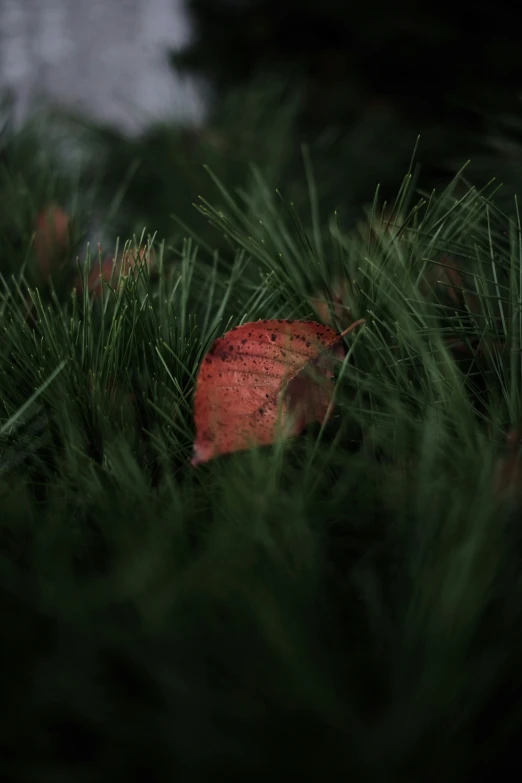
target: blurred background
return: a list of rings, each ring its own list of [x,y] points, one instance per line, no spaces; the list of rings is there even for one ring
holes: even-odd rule
[[[304,171],[303,144],[314,174],[322,217],[336,209],[346,225],[354,224],[373,199],[378,184],[381,202],[393,198],[410,165],[417,188],[425,192],[444,185],[470,159],[466,179],[481,188],[493,177],[504,185],[497,198],[502,209],[514,210],[513,196],[522,177],[522,141],[520,103],[522,78],[516,5],[503,1],[485,9],[447,1],[420,4],[402,0],[392,4],[377,0],[370,4],[331,0],[99,0],[0,0],[0,86],[3,97],[2,161],[26,179],[34,203],[24,208],[32,220],[51,198],[76,213],[84,228],[77,239],[110,242],[145,230],[157,234],[172,246],[189,232],[219,248],[223,244],[194,210],[193,203],[200,195],[214,201],[220,198],[203,166],[209,166],[226,187],[250,192],[253,186],[251,163],[258,165],[269,189],[279,188],[300,212],[309,209],[310,171]],[[56,190],[41,189],[31,168],[37,156],[31,138],[41,151],[46,144]],[[70,154],[64,167],[63,152],[81,150],[74,173]],[[10,187],[3,203],[18,197]]]
[[[192,79],[178,75],[169,68],[165,56],[166,48],[178,49],[190,40],[190,27],[187,10],[182,0],[9,0],[0,0],[0,82],[2,89],[11,89],[16,99],[17,120],[22,122],[31,112],[35,104],[44,102],[76,108],[92,118],[112,123],[123,131],[134,133],[153,120],[169,116],[190,121],[200,120],[204,106]]]

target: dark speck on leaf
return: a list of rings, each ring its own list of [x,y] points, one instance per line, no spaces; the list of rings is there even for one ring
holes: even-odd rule
[[[309,341],[305,341],[307,342],[305,344],[307,348],[310,348],[311,345]]]
[[[242,341],[241,339],[241,344],[244,345],[247,343],[247,339],[243,339]]]
[[[233,351],[234,347],[232,344],[230,344],[228,349],[229,351]]]
[[[212,364],[212,360],[211,358],[207,356],[205,359],[205,362],[208,364]]]
[[[271,336],[271,340],[274,341],[276,341],[277,337],[277,335],[273,333]]]

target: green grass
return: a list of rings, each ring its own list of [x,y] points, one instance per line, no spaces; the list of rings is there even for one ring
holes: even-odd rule
[[[491,193],[472,190],[457,200],[453,186],[416,204],[407,177],[395,208],[405,217],[398,230],[387,231],[375,204],[372,234],[345,230],[341,214],[321,222],[311,167],[307,167],[312,219],[298,214],[252,170],[256,188],[231,195],[216,179],[218,208],[201,199],[199,213],[225,236],[233,252],[223,259],[195,239],[185,240],[174,263],[164,265],[161,243],[159,280],[151,281],[145,268],[104,288],[102,301],[93,303],[86,294],[45,300],[32,289],[33,315],[27,315],[25,274],[4,280],[0,300],[0,608],[3,620],[2,712],[0,764],[8,781],[219,781],[318,779],[466,781],[520,769],[518,754],[522,587],[521,538],[516,491],[499,496],[494,479],[506,432],[520,421],[522,225],[496,211]],[[197,369],[212,341],[234,325],[259,318],[315,318],[309,298],[332,282],[332,271],[350,281],[343,304],[347,319],[367,318],[367,325],[348,341],[349,358],[339,369],[334,417],[291,442],[220,458],[196,469],[189,466],[193,439],[192,398]],[[425,286],[426,275],[442,257],[453,254],[463,261],[467,294],[457,308],[443,285]],[[452,354],[449,340],[471,347],[482,338],[483,354]],[[473,294],[481,305],[476,313],[466,306]]]

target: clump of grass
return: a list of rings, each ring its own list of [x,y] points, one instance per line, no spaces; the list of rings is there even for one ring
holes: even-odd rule
[[[223,260],[191,239],[179,247],[179,260],[167,268],[159,244],[157,281],[143,264],[104,286],[96,301],[87,290],[43,303],[37,290],[29,291],[33,307],[29,319],[23,275],[5,282],[0,298],[0,604],[5,624],[2,753],[6,779],[70,779],[243,780],[349,775],[366,780],[474,780],[481,774],[518,769],[519,675],[522,636],[517,631],[522,595],[517,486],[499,492],[496,479],[504,435],[520,421],[521,225],[497,212],[491,194],[472,190],[457,200],[451,187],[412,206],[408,177],[393,208],[394,222],[370,211],[370,232],[346,232],[340,214],[324,227],[319,219],[310,169],[312,232],[305,231],[293,209],[254,172],[257,194],[232,196],[221,187],[219,211],[203,201],[200,210],[228,239],[234,253]],[[235,324],[259,318],[314,318],[313,295],[332,286],[334,279],[345,282],[328,316],[341,328],[344,315],[368,321],[339,370],[334,418],[293,441],[218,459],[198,469],[191,468],[192,396],[198,365],[214,339]],[[431,270],[447,255],[460,258],[464,291],[448,297],[449,285],[425,285]]]

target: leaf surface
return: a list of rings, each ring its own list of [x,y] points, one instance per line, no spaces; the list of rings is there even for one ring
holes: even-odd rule
[[[340,335],[328,326],[305,321],[267,320],[245,324],[234,329],[215,341],[202,363],[197,380],[194,407],[196,434],[192,464],[198,465],[220,455],[274,442],[278,436],[289,437],[299,434],[309,422],[323,421],[329,409],[334,388],[333,375],[335,358],[342,359],[347,354],[340,339],[361,322],[356,322]]]

